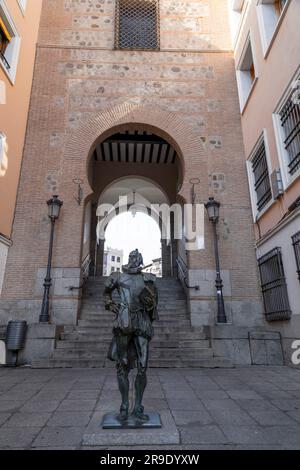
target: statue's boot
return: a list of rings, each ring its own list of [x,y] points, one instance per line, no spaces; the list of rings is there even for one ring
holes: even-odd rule
[[[149,416],[145,414],[144,413],[144,408],[142,405],[142,401],[147,382],[146,369],[142,369],[138,371],[138,372],[135,383],[135,404],[133,414],[135,416],[140,420],[145,422],[149,420]]]
[[[129,386],[128,373],[127,369],[123,368],[124,367],[119,367],[117,372],[118,384],[122,399],[122,403],[120,408],[120,412],[117,418],[121,421],[125,421],[128,419],[129,401]]]

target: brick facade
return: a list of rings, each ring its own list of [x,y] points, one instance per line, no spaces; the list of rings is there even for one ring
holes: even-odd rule
[[[197,189],[197,202],[205,202],[211,194],[222,203],[219,228],[220,252],[225,288],[225,297],[229,318],[236,326],[264,325],[254,245],[254,240],[233,58],[230,38],[227,3],[219,0],[181,1],[161,0],[161,52],[113,50],[114,24],[114,0],[46,0],[43,8],[26,143],[13,232],[13,244],[9,254],[1,304],[2,322],[12,316],[27,312],[31,321],[37,320],[41,299],[41,271],[46,267],[49,231],[45,202],[53,193],[59,194],[64,204],[56,232],[53,263],[59,280],[53,292],[54,317],[62,324],[75,322],[79,300],[77,290],[72,296],[66,287],[80,281],[81,248],[83,232],[84,206],[78,206],[74,198],[74,178],[82,178],[85,199],[91,196],[92,190],[88,178],[89,159],[96,144],[119,130],[139,125],[163,138],[174,146],[180,158],[183,179],[179,197],[190,202],[191,177],[199,177],[201,182]],[[205,249],[189,253],[190,281],[200,283],[200,291],[190,291],[190,309],[193,324],[213,324],[215,312],[214,262],[211,226],[206,218],[205,231]]]

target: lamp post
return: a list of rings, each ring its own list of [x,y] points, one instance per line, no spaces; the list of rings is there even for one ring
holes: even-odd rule
[[[216,278],[217,300],[217,309],[218,307],[217,315],[217,319],[218,323],[227,323],[223,294],[223,282],[221,276],[220,267],[219,250],[218,246],[217,229],[217,224],[219,220],[219,209],[221,204],[212,197],[210,197],[208,202],[205,205],[208,215],[209,219],[213,225],[214,247],[215,252],[216,270]]]
[[[50,288],[52,284],[51,273],[52,258],[54,235],[54,229],[56,220],[58,219],[63,202],[59,200],[57,195],[55,195],[47,202],[48,208],[48,215],[51,221],[51,228],[49,248],[48,257],[47,271],[46,276],[44,280],[44,293],[42,306],[41,313],[39,319],[40,323],[49,323],[49,296]]]

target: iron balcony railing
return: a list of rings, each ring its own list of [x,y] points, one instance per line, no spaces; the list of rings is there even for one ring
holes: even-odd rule
[[[252,161],[252,170],[254,175],[255,183],[255,189],[257,197],[257,208],[260,212],[266,204],[272,199],[272,195],[270,182],[267,161],[266,156],[265,145],[264,141],[262,141]]]
[[[289,303],[287,288],[282,259],[281,248],[276,247],[258,260],[261,282],[261,286],[263,297],[266,317],[268,321],[283,320],[289,320],[291,316],[291,311]]]
[[[294,102],[292,96],[290,96],[280,113],[281,124],[284,130],[285,136],[284,144],[287,151],[289,155],[289,161],[288,165],[289,169],[289,172],[292,176],[300,167],[300,104]]]
[[[294,249],[296,261],[297,271],[299,282],[300,280],[300,230],[299,232],[292,236],[292,241]]]

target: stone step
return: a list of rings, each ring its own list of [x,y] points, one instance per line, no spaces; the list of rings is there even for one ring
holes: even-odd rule
[[[166,326],[158,331],[154,330],[154,337],[157,338],[167,337],[167,338],[187,340],[200,339],[206,339],[206,335],[196,335],[191,333],[187,328],[183,329],[176,327]],[[66,335],[75,335],[90,336],[92,340],[92,338],[101,340],[102,338],[111,337],[112,335],[112,327],[111,326],[107,327],[100,328],[90,327],[78,327],[73,330],[69,330],[61,334],[62,339],[66,337]]]
[[[232,368],[233,364],[228,360],[221,358],[212,357],[212,358],[195,359],[185,360],[178,360],[174,361],[167,359],[158,359],[154,361],[150,360],[149,365],[150,368]]]
[[[91,317],[94,316],[97,318],[101,316],[101,317],[108,318],[113,318],[115,314],[114,313],[107,310],[102,307],[92,307],[84,306],[81,310],[81,316],[91,315]],[[184,315],[189,317],[187,310],[184,306],[178,306],[175,308],[166,308],[168,307],[162,308],[162,307],[158,309],[158,313],[160,317],[161,316],[168,315],[173,316],[177,314],[180,315]]]
[[[187,360],[213,356],[213,351],[209,348],[195,348],[191,349],[185,348],[163,348],[155,347],[155,345],[151,345],[150,358],[153,360],[162,358],[169,359],[171,358],[172,360],[177,359]],[[99,360],[99,358],[106,357],[108,349],[107,347],[102,347],[102,349],[95,349],[87,350],[86,348],[80,349],[56,349],[53,354],[53,358],[56,359],[72,358],[76,359],[78,358]]]
[[[101,350],[104,348],[108,348],[110,343],[111,339],[99,341],[91,340],[80,340],[76,341],[64,340],[58,342],[57,346],[57,350],[66,349],[82,349],[86,348],[86,350]],[[209,348],[210,344],[209,340],[187,341],[174,341],[170,340],[160,341],[154,338],[151,343],[150,347],[161,348]]]
[[[162,304],[170,302],[181,302],[186,303],[186,298],[183,294],[179,294],[175,292],[173,294],[167,293],[165,294],[159,293],[159,303]],[[92,293],[89,295],[84,295],[82,299],[83,299],[83,304],[89,303],[93,304],[94,303],[98,303],[98,304],[102,303],[104,305],[105,299],[104,301],[104,297],[102,293]]]
[[[99,318],[100,319],[91,319],[93,320],[87,319],[79,320],[78,323],[78,327],[80,328],[85,327],[98,328],[102,328],[102,326],[108,326],[112,327],[113,323],[113,319],[105,321],[103,319]],[[183,316],[179,316],[179,317],[176,316],[172,318],[162,319],[159,322],[160,327],[166,326],[171,325],[169,326],[177,325],[181,327],[190,325],[190,321],[187,317]],[[159,328],[158,325],[157,328]]]
[[[115,314],[110,312],[108,313],[97,312],[85,311],[81,311],[80,320],[90,320],[113,321]],[[162,311],[158,312],[160,319],[157,324],[162,320],[174,319],[174,318],[178,320],[185,318],[189,319],[189,315],[183,310],[181,311]]]
[[[188,340],[186,341],[194,340],[207,339],[205,331],[201,329],[198,331],[194,331],[191,327],[188,329],[181,329],[168,327],[155,331],[155,336],[153,337],[157,339],[164,337],[171,338],[174,340]],[[94,336],[95,340],[107,337],[111,338],[112,334],[112,329],[111,327],[96,329],[94,328],[86,330],[79,330],[78,327],[73,327],[69,326],[65,328],[65,332],[61,333],[61,337],[65,337],[68,335],[81,334],[84,336],[88,334],[92,340]]]
[[[222,358],[205,358],[196,360],[174,361],[160,359],[154,362],[150,361],[149,368],[176,368],[180,369],[201,368],[230,368],[234,367],[230,361]],[[51,360],[37,361],[32,363],[31,367],[35,369],[56,368],[76,368],[80,369],[95,368],[103,369],[104,368],[115,368],[115,364],[107,359],[101,360],[93,360],[79,359],[73,360],[67,359],[61,360],[49,359]]]

